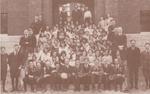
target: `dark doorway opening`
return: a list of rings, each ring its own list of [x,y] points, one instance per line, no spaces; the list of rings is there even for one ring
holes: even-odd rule
[[[53,25],[60,23],[59,22],[59,18],[60,14],[59,16],[60,7],[65,6],[67,7],[73,4],[81,4],[81,6],[84,5],[85,7],[89,7],[87,8],[92,12],[93,20],[94,18],[94,0],[53,0],[53,5],[52,3],[53,7],[52,6],[53,10]]]

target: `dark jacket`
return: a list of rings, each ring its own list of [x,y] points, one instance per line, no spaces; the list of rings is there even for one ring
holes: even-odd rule
[[[121,36],[117,35],[116,38],[116,46],[123,45],[125,48],[127,44],[127,39],[126,35],[119,35]]]
[[[11,76],[15,76],[15,77],[19,75],[19,68],[21,63],[20,60],[20,56],[17,52],[17,54],[14,54],[14,52],[10,54],[8,58],[8,62],[10,67],[10,72]]]
[[[132,69],[139,67],[140,65],[140,55],[141,57],[140,53],[140,49],[136,47],[134,48],[136,49],[132,49],[130,46],[127,50],[127,64],[129,68],[134,68]]]
[[[1,54],[1,79],[4,80],[6,79],[7,71],[8,58],[8,55],[6,54]]]
[[[150,50],[149,52],[143,51],[141,54],[141,62],[144,70],[149,70],[150,72]]]
[[[6,54],[1,54],[1,71],[4,72],[4,71],[7,72],[7,68],[8,60],[8,55]]]

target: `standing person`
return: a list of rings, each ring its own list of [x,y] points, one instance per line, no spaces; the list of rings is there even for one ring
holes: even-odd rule
[[[24,30],[24,36],[22,37],[21,38],[19,43],[21,47],[20,50],[22,61],[23,65],[24,64],[27,58],[28,54],[29,53],[33,53],[34,51],[35,46],[36,48],[36,39],[34,35],[33,36],[33,32],[31,28]]]
[[[28,31],[29,35],[29,38],[31,43],[30,46],[30,52],[33,52],[35,47],[36,47],[37,43],[36,37],[33,33],[33,30],[30,28],[28,29],[29,33]]]
[[[127,38],[125,34],[123,32],[123,28],[122,27],[118,27],[117,29],[117,33],[116,40],[117,38],[116,42],[116,46],[118,46],[118,48],[121,47],[126,47],[127,45]]]
[[[21,57],[23,62],[24,61],[27,59],[27,58],[29,50],[28,48],[31,43],[30,44],[29,37],[29,32],[26,28],[26,30],[24,30],[24,36],[21,37],[19,44],[21,46],[20,51]]]
[[[122,27],[118,27],[117,30],[116,43],[115,43],[117,48],[116,51],[116,58],[119,58],[123,64],[124,63],[126,66],[126,54],[127,42],[127,38],[125,34],[123,32],[123,28]]]
[[[116,57],[116,53],[118,48],[117,45],[117,40],[118,42],[117,38],[118,34],[117,35],[118,31],[117,33],[118,29],[119,28],[114,28],[113,30],[108,33],[107,39],[110,45],[111,45],[111,49],[113,61],[114,61],[114,60]],[[112,27],[113,29],[113,26]]]
[[[1,74],[2,88],[3,92],[7,92],[5,88],[6,77],[7,75],[7,70],[8,58],[8,54],[6,52],[5,47],[1,47],[1,54],[0,52],[1,56]]]
[[[43,21],[42,20],[42,15],[38,15],[40,16],[35,16],[34,22],[32,23],[30,27],[33,29],[33,34],[35,34],[35,35],[39,33],[43,26],[44,27],[45,26]]]
[[[24,35],[25,36],[21,37],[19,44],[21,45],[21,49],[23,52],[21,53],[29,53],[30,51],[30,53],[34,51],[34,49],[36,46],[36,39],[34,35],[33,36],[33,32],[31,28],[24,30]]]
[[[92,23],[92,13],[91,12],[87,7],[84,13],[84,22],[89,24]]]
[[[109,27],[108,28],[108,33],[107,40],[112,43],[114,40],[115,34],[116,33],[112,31],[116,31],[113,29],[115,29],[117,25],[116,26],[116,21],[114,19],[110,21],[112,22],[109,23],[111,23]]]
[[[150,88],[150,43],[146,43],[145,45],[145,49],[141,54],[141,61],[143,70],[143,74],[145,79],[146,87],[147,89]]]
[[[8,58],[8,61],[10,69],[10,73],[12,84],[12,92],[18,90],[18,82],[19,74],[20,70],[19,72],[20,62],[19,48],[19,45],[15,44],[17,45],[14,45],[14,51],[11,53],[10,54]]]
[[[138,72],[140,64],[140,50],[137,46],[136,48],[136,41],[134,40],[130,40],[131,47],[127,48],[127,65],[129,72],[129,77],[130,89],[134,88],[138,89]]]

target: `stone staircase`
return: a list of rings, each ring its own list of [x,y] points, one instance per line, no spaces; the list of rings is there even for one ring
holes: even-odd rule
[[[13,50],[13,46],[14,44],[18,44],[21,36],[9,36],[5,34],[0,34],[0,46],[5,46],[7,50],[7,52],[11,52]],[[137,46],[141,48],[142,50],[144,47],[144,45],[146,41],[149,41],[150,43],[150,32],[141,32],[143,33],[135,34],[127,34],[128,44],[129,46],[129,42],[131,39],[135,39],[137,42]]]
[[[0,46],[5,46],[8,53],[9,53],[13,50],[13,46],[14,44],[18,44],[21,36],[12,36],[4,35],[0,35]],[[144,45],[146,41],[150,41],[150,31],[149,33],[145,33],[135,34],[127,34],[128,43],[129,45],[129,41],[132,39],[135,39],[137,42],[137,46],[141,48],[142,50],[144,47]],[[142,90],[144,90],[145,85],[142,71],[140,68],[139,75],[140,75],[139,78],[139,88]],[[144,94],[149,94],[147,93],[141,93]],[[9,81],[6,82],[9,83]],[[139,94],[141,94],[140,92]]]

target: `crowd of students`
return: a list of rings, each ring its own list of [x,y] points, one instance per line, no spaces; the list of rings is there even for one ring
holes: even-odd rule
[[[14,48],[15,50],[8,56],[5,51],[5,47],[2,47],[2,69],[2,73],[3,91],[5,91],[5,83],[7,71],[7,64],[9,64],[12,84],[12,91],[18,91],[18,83],[19,79],[20,79],[25,91],[27,91],[27,85],[31,86],[31,91],[41,90],[45,90],[49,88],[53,90],[60,91],[65,91],[69,89],[72,89],[76,91],[85,90],[97,90],[101,89],[106,90],[122,90],[134,88],[138,89],[138,69],[140,65],[144,65],[143,70],[147,88],[150,88],[150,49],[150,43],[146,42],[146,48],[145,52],[141,53],[139,48],[135,46],[135,40],[130,41],[132,47],[127,48],[127,39],[122,27],[117,26],[115,19],[109,16],[104,19],[103,16],[98,24],[94,24],[90,22],[84,23],[72,22],[74,21],[69,22],[65,21],[63,24],[59,23],[52,27],[51,29],[47,26],[41,21],[40,17],[37,17],[35,23],[32,24],[30,28],[24,30],[24,36],[21,37],[19,45],[15,45]],[[144,63],[141,64],[141,56]],[[126,84],[129,82],[130,85]],[[129,70],[129,75],[127,74]],[[129,78],[129,81],[126,79]]]

